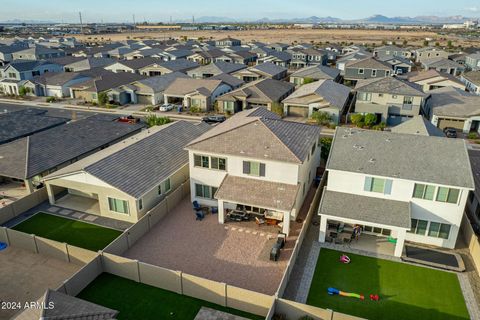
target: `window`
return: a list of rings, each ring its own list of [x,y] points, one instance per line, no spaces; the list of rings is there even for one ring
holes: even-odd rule
[[[404,99],[403,104],[406,104],[411,105],[413,102],[413,97],[405,96]]]
[[[160,195],[168,193],[171,189],[171,185],[170,178],[169,178],[164,181],[158,186],[158,194]]]
[[[217,189],[216,187],[206,186],[208,185],[195,184],[195,196],[200,198],[213,199]]]
[[[209,169],[213,169],[225,171],[226,169],[226,165],[227,161],[226,158],[212,157],[208,156],[198,155],[194,154],[194,166],[197,167],[201,167]]]
[[[372,77],[376,77],[377,75],[377,70],[376,69],[372,69],[371,71],[371,75]]]
[[[139,211],[140,210],[144,209],[143,208],[143,199],[139,199],[138,202]]]
[[[438,190],[437,194],[436,201],[442,202],[446,202],[454,204],[456,204],[458,200],[459,194],[459,189],[448,188],[444,187],[439,187]]]
[[[201,105],[201,100],[199,99],[191,99],[191,106],[194,107],[200,107]]]
[[[315,152],[316,148],[316,142],[312,147],[311,152],[312,157],[314,152]]]
[[[383,93],[379,93],[378,96],[379,97],[383,97],[384,96]]]
[[[429,200],[433,200],[435,191],[435,187],[431,185],[417,184],[415,184],[413,196],[415,198]]]
[[[108,197],[109,206],[109,210],[115,212],[125,214],[129,214],[128,202],[126,200],[122,200]]]
[[[358,69],[358,74],[364,74],[364,69]]]
[[[392,95],[392,99],[397,99],[398,96],[396,95]]]
[[[249,175],[265,177],[265,164],[263,163],[251,161],[243,161],[243,173]]]
[[[411,219],[411,228],[409,232],[412,233],[414,233],[420,235],[425,235],[427,229],[428,221],[425,220]]]
[[[430,224],[428,232],[428,236],[433,237],[445,239],[448,239],[450,231],[451,225],[434,222],[430,222]]]
[[[371,93],[361,92],[360,92],[358,96],[358,100],[361,101],[371,101]]]
[[[394,181],[387,179],[376,178],[370,177],[365,177],[364,191],[382,193],[387,194],[391,194],[392,182]]]
[[[233,113],[234,111],[234,102],[232,101],[225,101],[223,102],[224,106],[224,110],[225,112],[229,112]]]

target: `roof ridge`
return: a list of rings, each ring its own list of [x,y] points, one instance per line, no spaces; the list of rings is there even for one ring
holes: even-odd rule
[[[25,176],[24,174],[25,180],[28,176],[29,160],[30,138],[30,136],[27,136],[26,139],[26,153],[25,170]]]
[[[265,124],[264,120],[276,120],[274,119],[269,119],[261,117],[260,117],[256,120],[260,122],[261,122],[264,127],[283,145],[290,153],[296,159],[301,163],[303,163],[304,162],[300,159],[299,158],[277,135]],[[275,121],[280,121],[286,123],[290,123],[290,122],[282,120],[277,120]]]

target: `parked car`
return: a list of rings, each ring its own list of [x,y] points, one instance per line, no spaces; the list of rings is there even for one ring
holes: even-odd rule
[[[164,112],[170,111],[174,109],[174,105],[170,104],[163,104],[159,109],[159,111]]]
[[[225,121],[226,119],[226,117],[222,115],[212,115],[204,117],[203,117],[202,121],[206,122],[207,123],[220,123]]]
[[[443,131],[445,134],[447,138],[457,138],[457,130],[454,128],[450,127],[446,127]]]

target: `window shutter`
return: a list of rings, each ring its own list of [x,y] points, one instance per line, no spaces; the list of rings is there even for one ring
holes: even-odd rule
[[[388,178],[385,182],[384,193],[385,195],[389,195],[391,194],[392,184],[393,181],[389,179]]]
[[[264,163],[260,163],[260,174],[258,174],[262,177],[265,177],[265,170],[266,168]]]
[[[365,178],[364,191],[371,191],[372,181],[372,177],[367,177]]]
[[[247,161],[243,161],[243,173],[246,174],[250,174],[250,162]]]

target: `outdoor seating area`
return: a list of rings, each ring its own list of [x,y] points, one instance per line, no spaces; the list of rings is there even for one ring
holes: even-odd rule
[[[29,194],[28,190],[23,182],[8,179],[2,180],[0,177],[0,208],[5,206]]]
[[[296,237],[292,235],[288,237],[277,261],[270,261],[270,252],[277,239],[279,228],[267,225],[259,226],[253,221],[229,222],[219,225],[217,214],[206,213],[202,221],[197,222],[192,203],[188,197],[182,200],[176,207],[128,250],[123,255],[128,258],[173,270],[177,270],[194,275],[267,294],[274,294],[277,290],[283,274],[291,255]],[[296,235],[298,231],[298,224],[292,224]],[[270,232],[272,227],[276,232]]]

